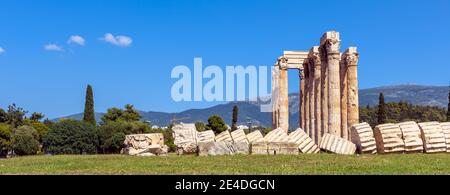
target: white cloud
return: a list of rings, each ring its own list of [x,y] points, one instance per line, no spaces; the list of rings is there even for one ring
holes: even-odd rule
[[[44,46],[44,49],[48,51],[59,51],[59,52],[63,51],[63,48],[62,47],[57,45],[58,44],[48,44]]]
[[[85,45],[85,39],[82,37],[78,35],[74,35],[70,37],[68,41],[68,43],[73,43],[83,46]]]
[[[110,43],[117,46],[126,47],[131,45],[133,41],[132,41],[131,37],[121,35],[117,36],[112,35],[111,33],[106,33],[103,38],[100,39],[106,42]]]
[[[0,49],[0,54],[2,54],[6,52],[1,46]]]

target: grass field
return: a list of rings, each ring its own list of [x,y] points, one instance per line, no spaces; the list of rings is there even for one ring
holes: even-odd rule
[[[67,155],[57,156],[34,156],[5,159],[0,159],[0,174],[99,174],[238,174],[242,175],[249,174],[396,174],[450,174],[450,154],[414,154],[380,155],[347,156],[330,154],[279,156],[267,156],[253,155],[208,157],[186,156],[177,156],[172,154],[164,157],[136,157],[120,155],[103,155],[71,156]]]

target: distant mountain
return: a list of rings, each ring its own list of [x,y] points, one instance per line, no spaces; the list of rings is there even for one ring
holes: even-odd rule
[[[271,113],[266,113],[260,112],[260,102],[230,102],[230,103],[218,105],[209,108],[201,109],[192,109],[177,113],[153,112],[151,111],[147,112],[141,111],[144,120],[149,121],[154,125],[165,126],[170,123],[172,118],[175,116],[181,122],[190,123],[199,121],[203,122],[207,122],[207,118],[213,114],[221,115],[227,124],[231,124],[232,109],[234,105],[237,105],[239,109],[239,124],[248,124],[249,122],[253,125],[271,126]],[[360,106],[370,105],[373,106],[378,104],[378,97],[381,92],[384,94],[386,102],[392,102],[405,101],[417,105],[425,105],[443,107],[447,106],[448,87],[442,86],[430,86],[408,85],[398,85],[396,86],[391,86],[363,89],[359,91],[360,102]],[[294,93],[289,95],[290,117],[290,126],[294,128],[298,127],[299,115],[299,93]],[[79,120],[82,119],[82,114],[68,116],[62,118],[71,118]],[[96,118],[98,122],[103,113],[96,113]]]
[[[390,86],[374,88],[360,90],[359,96],[360,100],[360,105],[369,105],[373,106],[378,104],[379,93],[383,92],[386,102],[393,102],[406,101],[409,103],[416,105],[447,107],[448,103],[448,93],[449,87],[445,86],[431,86],[409,85],[397,85],[395,86]]]

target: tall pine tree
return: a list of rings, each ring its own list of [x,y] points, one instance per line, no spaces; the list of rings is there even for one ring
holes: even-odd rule
[[[380,93],[379,98],[378,111],[377,116],[377,120],[378,124],[382,124],[387,123],[387,116],[386,105],[384,99],[384,94],[382,93]]]
[[[88,85],[87,88],[86,93],[85,106],[84,111],[84,115],[83,120],[87,122],[93,124],[91,125],[96,125],[95,114],[94,110],[94,106],[93,91],[91,85]]]
[[[237,129],[238,113],[238,107],[236,105],[233,107],[232,120],[232,130],[236,130]]]

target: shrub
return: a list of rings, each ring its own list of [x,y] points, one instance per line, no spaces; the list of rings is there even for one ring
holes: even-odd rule
[[[57,154],[90,154],[95,153],[98,145],[98,139],[96,133],[96,127],[86,122],[81,121],[69,120],[63,120],[51,125],[50,129],[43,139],[44,150],[46,153]]]
[[[48,133],[49,129],[49,127],[43,123],[42,122],[25,119],[25,124],[32,127],[37,131],[38,135],[38,139],[41,144],[43,140],[42,140],[44,136]]]
[[[11,150],[11,137],[12,131],[10,126],[6,124],[2,123],[0,123],[0,156],[6,156],[8,151]]]
[[[37,132],[33,127],[29,126],[21,126],[14,130],[12,138],[12,148],[15,154],[20,156],[25,155],[32,155],[36,154],[39,149],[38,133]]]
[[[208,124],[206,125],[206,129],[215,131],[213,132],[217,134],[218,134],[228,129],[228,128],[224,121],[220,116],[214,115],[208,118]]]

